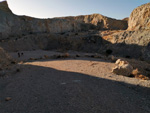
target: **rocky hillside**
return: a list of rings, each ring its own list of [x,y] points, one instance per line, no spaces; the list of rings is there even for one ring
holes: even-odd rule
[[[129,25],[128,30],[150,30],[150,3],[146,3],[148,4],[145,4],[133,10],[133,11],[130,16],[129,21]]]
[[[109,30],[113,29],[118,30],[123,30],[127,29],[127,21],[123,20],[118,20],[106,17],[102,15],[98,14],[89,15],[73,17],[58,18],[50,19],[41,19],[33,18],[25,16],[17,16],[12,13],[8,7],[7,2],[5,1],[0,3],[0,16],[1,14],[0,21],[0,33],[1,37],[6,38],[11,37],[9,36],[20,35],[32,34],[43,33],[57,33],[72,32],[79,31],[98,30]]]

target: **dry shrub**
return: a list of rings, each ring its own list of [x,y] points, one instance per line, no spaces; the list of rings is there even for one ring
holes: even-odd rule
[[[49,58],[48,55],[44,55],[44,58],[48,59]]]
[[[136,78],[138,78],[144,80],[150,80],[150,78],[142,74],[141,73],[137,68],[134,70],[133,69],[132,75]]]
[[[68,53],[64,53],[66,54],[62,55],[62,58],[66,58],[70,57],[70,54]]]
[[[31,58],[33,57],[29,58],[29,60],[35,60],[35,58]]]
[[[136,69],[132,71],[132,75],[134,75],[135,76],[140,74],[139,70],[136,68]]]
[[[145,76],[146,75],[139,74],[141,75],[136,75],[135,78],[138,78],[144,80],[150,80],[150,78]]]
[[[53,55],[52,58],[57,59],[62,58],[66,58],[70,57],[70,54],[68,53],[64,53],[63,55],[57,54],[59,55]]]

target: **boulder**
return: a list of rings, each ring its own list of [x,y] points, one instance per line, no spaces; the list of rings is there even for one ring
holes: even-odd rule
[[[116,62],[117,66],[116,67],[112,69],[112,72],[118,75],[130,76],[133,70],[133,67],[126,61],[124,61],[120,59],[119,58]]]
[[[129,18],[128,26],[128,30],[142,30],[140,29],[145,30],[150,30],[150,3],[146,3],[148,4],[145,4],[136,8],[137,9],[134,9]]]

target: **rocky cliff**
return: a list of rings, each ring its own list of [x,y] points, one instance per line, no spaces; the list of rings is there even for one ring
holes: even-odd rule
[[[98,30],[108,30],[113,29],[118,30],[122,29],[127,29],[127,21],[123,20],[118,20],[106,17],[102,15],[98,14],[87,15],[83,16],[71,17],[60,18],[48,19],[40,19],[24,16],[20,16],[14,15],[8,7],[7,2],[5,1],[0,3],[0,16],[1,14],[0,21],[0,33],[1,37],[6,38],[10,36],[19,35],[33,34],[42,33],[59,33],[72,32],[79,31]]]

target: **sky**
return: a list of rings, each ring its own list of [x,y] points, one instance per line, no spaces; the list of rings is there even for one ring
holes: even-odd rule
[[[135,8],[143,4],[150,2],[150,0],[7,0],[8,3],[10,8],[13,12],[14,13],[18,15],[25,15],[40,18],[48,18],[69,16],[86,15],[96,13],[101,14],[105,16],[118,19],[122,19],[126,17],[129,17],[134,8]],[[1,1],[3,0],[0,0]]]

